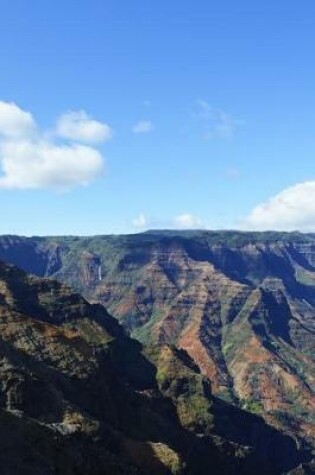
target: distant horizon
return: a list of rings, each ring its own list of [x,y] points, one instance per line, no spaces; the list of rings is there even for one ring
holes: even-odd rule
[[[0,237],[8,237],[31,238],[88,238],[109,237],[130,236],[134,236],[148,234],[161,234],[166,233],[173,234],[213,233],[212,234],[220,233],[225,234],[229,233],[258,235],[265,234],[279,234],[292,235],[296,234],[303,235],[315,235],[315,232],[309,231],[302,231],[296,230],[292,231],[272,230],[273,229],[254,231],[256,230],[227,229],[174,229],[168,228],[170,229],[147,229],[147,230],[129,233],[116,233],[94,234],[10,234],[4,233],[0,234]]]

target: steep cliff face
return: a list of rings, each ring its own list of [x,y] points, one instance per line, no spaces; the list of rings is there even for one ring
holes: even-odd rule
[[[140,344],[126,336],[118,323],[99,305],[90,305],[80,296],[56,281],[29,276],[14,267],[0,262],[0,436],[2,447],[0,458],[0,472],[6,475],[45,474],[87,475],[91,474],[209,474],[280,474],[308,460],[308,453],[297,450],[295,442],[264,423],[262,419],[218,401],[212,396],[210,383],[186,352],[169,345],[149,345],[144,352]]]
[[[102,303],[138,340],[151,345],[172,345],[187,352],[206,378],[210,380],[213,393],[219,398],[264,417],[266,421],[294,436],[303,445],[315,446],[315,361],[315,237],[311,235],[268,233],[263,234],[194,232],[190,233],[158,232],[131,236],[83,238],[35,239],[16,241],[12,238],[0,238],[0,256],[34,273],[54,277],[69,284],[82,293],[91,302]],[[28,246],[28,260],[24,255],[24,246]]]

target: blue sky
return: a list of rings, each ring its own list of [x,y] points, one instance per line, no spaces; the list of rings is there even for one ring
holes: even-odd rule
[[[2,171],[0,182],[1,233],[36,234],[99,234],[135,232],[150,228],[178,227],[315,230],[315,67],[314,58],[315,36],[315,2],[229,0],[221,1],[195,0],[151,1],[147,0],[31,1],[2,1],[0,20],[0,164]]]

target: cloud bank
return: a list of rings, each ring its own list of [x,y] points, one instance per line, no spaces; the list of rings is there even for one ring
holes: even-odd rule
[[[305,231],[315,231],[315,181],[310,181],[299,183],[291,187],[285,189],[267,201],[256,206],[245,219],[241,224],[242,228],[254,230],[273,230],[292,231],[296,230]]]
[[[40,130],[31,113],[22,109],[14,103],[0,102],[0,165],[1,169],[0,182],[0,189],[41,189],[45,188],[62,189],[67,189],[77,186],[86,186],[103,172],[104,160],[99,150],[87,144],[103,142],[110,139],[111,133],[110,127],[89,117],[84,111],[71,112],[58,117],[55,129],[48,134],[46,130]]]
[[[202,220],[196,216],[191,214],[186,213],[188,214],[182,214],[178,216],[176,216],[173,220],[173,227],[180,229],[189,229],[200,228],[204,227],[204,224]]]
[[[176,216],[169,220],[159,220],[148,218],[144,213],[140,213],[132,222],[133,227],[139,230],[150,229],[176,229],[180,230],[199,229],[205,229],[205,223],[198,217],[192,214],[186,213]]]

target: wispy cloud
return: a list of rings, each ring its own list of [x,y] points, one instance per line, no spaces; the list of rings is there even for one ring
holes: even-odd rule
[[[306,231],[315,231],[315,181],[310,181],[299,183],[291,187],[285,189],[265,202],[257,205],[241,223],[242,228],[246,229],[263,230],[276,230],[291,231],[295,230]]]
[[[201,123],[203,130],[205,139],[215,138],[220,139],[229,139],[233,138],[238,127],[244,124],[244,121],[237,119],[230,114],[223,110],[214,107],[210,105],[207,101],[203,100],[198,100],[195,108],[194,117]]]
[[[44,188],[67,189],[77,186],[83,186],[88,184],[102,173],[104,165],[104,160],[100,151],[95,148],[78,142],[99,142],[109,139],[110,130],[108,126],[90,118],[84,111],[63,115],[57,120],[56,128],[48,133],[40,129],[31,113],[24,110],[15,104],[0,101],[0,164],[2,173],[0,177],[0,188],[7,189],[37,189]]]
[[[151,132],[154,128],[153,123],[149,120],[141,120],[134,124],[134,125],[132,129],[133,133],[138,134],[143,134]]]

